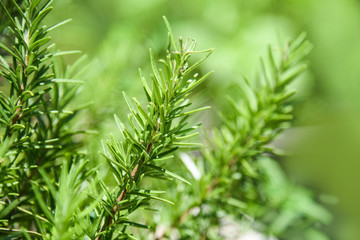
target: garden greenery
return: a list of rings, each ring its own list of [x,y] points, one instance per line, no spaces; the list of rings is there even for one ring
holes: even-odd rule
[[[231,239],[224,230],[228,221],[243,232],[251,230],[280,239],[327,239],[317,228],[330,220],[329,213],[315,201],[307,190],[292,183],[288,180],[276,161],[279,157],[276,150],[269,145],[291,122],[292,103],[288,100],[295,93],[287,87],[306,67],[303,60],[311,47],[303,34],[280,50],[269,48],[267,61],[262,61],[261,73],[256,81],[241,80],[235,88],[240,97],[229,97],[229,108],[221,114],[222,126],[207,133],[207,141],[202,145],[190,140],[198,134],[199,124],[192,125],[194,115],[210,107],[192,108],[191,93],[209,77],[211,73],[202,74],[198,67],[214,50],[197,51],[195,40],[175,39],[169,24],[164,17],[168,32],[168,43],[164,59],[156,60],[150,50],[151,77],[146,79],[140,70],[140,78],[145,95],[143,99],[130,98],[123,93],[129,112],[126,122],[115,114],[115,120],[122,135],[120,139],[111,136],[102,143],[103,149],[98,155],[107,165],[91,169],[90,158],[84,151],[84,137],[91,132],[87,129],[78,129],[76,115],[88,106],[73,104],[82,83],[83,56],[71,66],[66,65],[62,56],[77,52],[73,51],[58,51],[54,44],[50,44],[49,32],[67,21],[48,27],[41,23],[52,9],[52,1],[32,0],[1,0],[0,85],[0,236],[6,239],[193,239]],[[198,149],[190,156],[183,151]]]

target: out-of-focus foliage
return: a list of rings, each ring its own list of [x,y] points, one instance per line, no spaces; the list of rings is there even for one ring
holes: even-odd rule
[[[81,49],[96,59],[88,80],[90,92],[89,97],[98,96],[103,105],[99,108],[100,103],[96,103],[90,112],[89,125],[96,126],[102,133],[113,127],[111,112],[115,109],[122,111],[123,100],[119,97],[124,89],[136,95],[141,89],[140,84],[133,83],[136,76],[134,69],[146,65],[147,48],[152,47],[156,56],[164,42],[161,15],[167,15],[177,33],[192,36],[198,40],[201,47],[215,47],[216,50],[212,58],[203,64],[203,71],[215,70],[214,78],[207,82],[203,99],[210,97],[219,110],[224,103],[222,93],[243,74],[251,78],[258,63],[258,56],[265,54],[267,43],[276,43],[280,40],[306,30],[309,39],[315,47],[310,55],[311,66],[304,79],[298,82],[299,94],[294,98],[298,99],[295,123],[299,126],[311,126],[298,128],[285,134],[287,141],[278,141],[288,149],[295,149],[296,154],[288,161],[284,162],[292,178],[316,188],[321,192],[337,196],[339,201],[334,208],[337,212],[335,224],[329,228],[335,238],[357,240],[360,236],[359,227],[360,223],[358,207],[359,192],[354,189],[355,183],[360,181],[356,171],[360,166],[356,143],[360,141],[359,112],[360,104],[358,94],[360,86],[360,69],[357,65],[360,61],[360,2],[355,0],[261,0],[257,1],[237,0],[225,0],[173,1],[157,0],[141,1],[109,0],[101,2],[94,0],[56,1],[58,9],[53,18],[73,17],[73,22],[57,32],[54,39],[68,48]],[[108,115],[100,120],[96,116],[99,111]],[[323,199],[330,199],[324,195]]]
[[[313,197],[307,190],[289,181],[286,175],[276,161],[279,157],[277,149],[269,146],[283,130],[289,127],[292,116],[292,105],[290,100],[294,93],[289,87],[290,83],[296,79],[306,66],[303,61],[311,46],[303,35],[281,48],[269,49],[267,61],[263,61],[262,70],[257,79],[251,84],[247,79],[234,86],[239,95],[236,99],[229,98],[230,111],[224,112],[221,117],[223,123],[221,127],[213,130],[209,140],[209,145],[201,150],[200,156],[195,156],[193,161],[187,154],[182,154],[182,159],[192,176],[193,182],[192,187],[177,183],[167,186],[175,203],[173,207],[162,207],[160,219],[156,219],[154,225],[156,230],[154,234],[157,239],[242,239],[241,235],[248,233],[251,229],[261,233],[265,236],[280,239],[329,239],[319,230],[321,225],[329,223],[332,217]],[[240,236],[231,236],[231,231]],[[180,198],[184,201],[175,201]],[[236,226],[226,227],[232,224]]]
[[[360,181],[356,170],[360,167],[357,144],[360,140],[359,113],[359,100],[358,96],[360,69],[357,65],[360,61],[360,2],[355,0],[288,0],[261,0],[255,1],[241,0],[209,1],[205,0],[193,1],[188,0],[180,1],[150,0],[146,1],[112,0],[103,1],[89,0],[55,0],[55,9],[48,20],[48,26],[68,18],[74,19],[71,23],[53,31],[53,39],[61,49],[80,49],[90,55],[91,63],[87,71],[87,83],[81,97],[81,102],[93,101],[88,112],[84,114],[81,123],[82,127],[99,130],[99,134],[94,137],[88,136],[89,150],[94,161],[102,162],[96,155],[100,147],[97,140],[105,137],[116,127],[112,117],[114,112],[120,115],[125,111],[125,103],[120,92],[127,91],[129,96],[135,96],[142,91],[138,78],[137,68],[145,66],[144,73],[150,69],[147,56],[149,47],[153,48],[156,59],[161,53],[166,41],[163,37],[166,32],[161,16],[166,14],[176,31],[176,35],[190,35],[198,40],[201,48],[216,47],[216,53],[202,65],[200,72],[215,70],[214,78],[210,80],[204,85],[200,98],[219,109],[225,109],[224,91],[231,95],[236,95],[231,86],[240,79],[242,74],[252,78],[258,65],[258,56],[266,54],[267,43],[276,43],[280,40],[306,30],[310,41],[316,46],[310,56],[311,68],[296,87],[301,90],[297,97],[296,124],[301,127],[289,132],[277,143],[289,149],[294,149],[296,153],[290,161],[282,162],[288,169],[292,180],[305,183],[316,188],[320,191],[339,196],[339,203],[334,207],[337,212],[336,221],[328,230],[336,239],[359,239],[360,212],[358,206],[359,193],[354,188],[355,183]],[[207,126],[213,123],[212,117],[202,120]],[[323,199],[332,202],[331,198],[324,195]],[[0,13],[2,24],[5,14]],[[75,59],[69,56],[70,62]]]

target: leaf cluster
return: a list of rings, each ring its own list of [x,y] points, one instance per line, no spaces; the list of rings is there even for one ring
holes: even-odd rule
[[[233,86],[240,97],[236,98],[228,97],[229,109],[219,115],[224,123],[218,128],[213,130],[208,138],[208,146],[201,151],[201,156],[191,157],[187,155],[182,156],[183,161],[193,176],[195,181],[192,185],[179,187],[180,183],[173,189],[185,188],[183,192],[174,191],[170,193],[173,199],[184,199],[168,211],[172,224],[157,222],[158,226],[168,226],[166,231],[161,234],[155,234],[158,239],[176,238],[183,239],[195,238],[200,239],[219,239],[226,238],[226,221],[237,225],[232,228],[252,229],[282,239],[297,239],[300,235],[306,239],[312,239],[313,234],[320,235],[314,224],[328,223],[331,217],[325,209],[313,200],[312,195],[301,187],[297,186],[289,181],[276,161],[280,156],[281,151],[270,145],[280,133],[291,125],[293,104],[290,99],[295,92],[288,87],[306,67],[304,63],[304,58],[311,48],[311,44],[306,40],[306,34],[301,34],[296,40],[288,42],[283,48],[279,48],[275,51],[269,47],[267,61],[261,60],[261,73],[255,81],[243,80]]]
[[[151,78],[146,79],[140,70],[140,78],[146,102],[123,95],[129,111],[126,122],[115,114],[115,120],[122,135],[120,139],[111,138],[104,143],[100,158],[106,162],[106,167],[90,168],[90,157],[82,152],[83,139],[79,135],[87,132],[74,129],[74,119],[87,104],[73,107],[72,103],[81,85],[81,71],[85,56],[71,66],[67,66],[61,56],[75,51],[59,52],[50,41],[49,32],[67,21],[48,27],[42,24],[43,19],[52,11],[51,0],[0,1],[0,35],[0,81],[5,85],[0,90],[0,234],[12,239],[135,239],[135,235],[152,232],[159,239],[173,238],[180,239],[219,239],[227,237],[221,232],[225,221],[230,218],[236,223],[282,239],[295,239],[303,229],[308,229],[304,233],[308,239],[319,234],[312,226],[316,223],[326,223],[330,218],[328,213],[312,199],[311,194],[288,180],[277,163],[278,150],[269,145],[292,121],[292,106],[290,98],[294,93],[287,86],[305,69],[304,58],[311,47],[303,35],[277,52],[269,48],[267,61],[262,61],[260,78],[252,82],[245,79],[234,88],[242,98],[229,98],[229,110],[221,114],[223,125],[210,133],[206,147],[188,140],[199,134],[196,130],[201,124],[190,125],[192,115],[209,107],[192,108],[191,93],[210,76],[211,72],[204,75],[199,74],[199,66],[214,50],[195,51],[196,41],[189,39],[176,41],[168,21],[164,18],[168,31],[168,41],[165,58],[156,61],[150,49]],[[158,234],[164,223],[133,218],[134,213],[142,214],[156,206],[151,199],[167,203],[161,205],[160,215],[167,216],[166,230]],[[180,155],[186,166],[176,165],[176,152],[196,149],[202,147],[196,156]],[[160,180],[178,180],[165,182],[170,188],[156,187]],[[186,167],[193,177],[193,181],[186,180]],[[133,234],[139,228],[149,229],[139,234]],[[201,55],[199,60],[193,60],[193,55]]]
[[[75,108],[70,110],[70,103],[74,98],[82,81],[71,80],[78,77],[76,64],[67,68],[60,56],[73,52],[57,52],[54,45],[50,43],[49,32],[65,22],[48,27],[41,24],[52,9],[50,1],[31,1],[27,0],[20,2],[13,0],[0,2],[1,17],[9,21],[2,22],[2,26],[8,26],[4,31],[5,36],[1,38],[0,47],[2,53],[0,57],[0,80],[4,85],[0,92],[0,217],[1,232],[14,237],[23,233],[27,237],[41,236],[46,239],[46,234],[56,219],[52,216],[57,200],[55,193],[59,187],[60,175],[60,167],[64,161],[72,162],[84,157],[79,151],[82,139],[73,137],[85,131],[72,130],[72,120],[82,107]],[[37,230],[33,230],[35,223]]]
[[[200,77],[197,73],[193,73],[197,66],[211,54],[212,49],[201,51],[195,51],[196,42],[190,39],[185,42],[180,38],[179,44],[176,43],[169,24],[165,18],[169,33],[166,59],[160,59],[159,63],[163,67],[158,67],[150,49],[150,58],[153,74],[151,78],[151,88],[140,70],[140,76],[144,91],[148,102],[145,108],[135,97],[130,101],[124,92],[124,97],[130,112],[128,119],[128,128],[115,115],[115,119],[122,134],[122,141],[116,142],[113,138],[104,145],[104,156],[109,164],[110,169],[119,187],[110,192],[103,183],[103,189],[107,194],[104,203],[104,215],[108,216],[102,226],[101,230],[104,234],[104,239],[110,239],[114,231],[111,227],[113,223],[131,224],[139,226],[139,224],[131,223],[128,219],[128,215],[138,208],[148,203],[149,199],[155,199],[169,202],[155,195],[163,192],[141,189],[140,185],[142,178],[147,177],[162,179],[177,179],[186,183],[191,184],[181,177],[164,168],[165,163],[173,157],[172,153],[178,149],[186,149],[198,146],[198,144],[182,141],[198,134],[194,131],[199,125],[189,127],[187,121],[192,114],[208,108],[204,107],[192,110],[188,110],[191,103],[188,97],[193,89],[202,83],[212,72]],[[191,55],[204,52],[204,57],[193,64],[189,62]],[[125,227],[117,233],[125,232]]]

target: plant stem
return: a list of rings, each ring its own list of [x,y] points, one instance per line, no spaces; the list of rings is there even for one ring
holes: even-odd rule
[[[107,223],[106,227],[108,227],[117,211],[117,204],[113,207],[113,208],[112,215],[110,215],[108,216],[106,221]],[[117,199],[117,203],[118,203],[122,201],[125,197],[126,196],[127,188],[125,187],[123,191],[122,191]],[[137,163],[131,173],[132,180],[135,176],[139,169],[139,164],[141,163]],[[148,145],[147,149],[147,153],[149,154],[152,148],[153,144],[151,141]],[[103,221],[103,222],[100,229],[99,234],[103,232],[105,225],[105,221]],[[100,240],[101,235],[98,235],[95,240]],[[139,161],[142,163],[145,161],[144,157]],[[153,135],[154,136],[158,131],[158,127],[156,131]]]

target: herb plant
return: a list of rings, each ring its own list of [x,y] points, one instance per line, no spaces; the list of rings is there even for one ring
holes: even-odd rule
[[[42,25],[42,21],[52,9],[50,1],[37,0],[11,1],[1,0],[0,25],[0,182],[0,237],[6,239],[91,239],[95,240],[116,239],[219,239],[228,237],[223,233],[224,223],[229,218],[240,230],[246,226],[269,236],[275,236],[280,239],[298,239],[302,232],[306,240],[323,235],[312,227],[316,223],[326,223],[330,218],[328,213],[310,197],[307,191],[289,182],[275,160],[280,156],[269,145],[291,122],[292,104],[288,101],[294,92],[288,90],[288,86],[305,68],[303,59],[309,50],[309,44],[302,35],[277,53],[270,49],[267,64],[263,63],[259,79],[253,84],[246,80],[236,86],[236,92],[240,93],[240,98],[229,98],[229,109],[221,115],[223,125],[209,133],[205,146],[188,140],[199,134],[196,130],[201,124],[191,125],[191,116],[210,107],[191,108],[190,94],[209,77],[212,72],[202,75],[199,69],[200,64],[209,57],[213,49],[195,51],[196,41],[189,39],[176,41],[168,21],[164,18],[168,31],[168,42],[165,58],[157,61],[150,50],[151,77],[147,80],[140,70],[140,78],[146,102],[123,95],[130,112],[124,122],[115,114],[115,120],[122,135],[120,139],[113,137],[103,143],[103,150],[96,156],[107,164],[93,168],[89,164],[92,159],[86,152],[84,136],[91,132],[87,129],[78,129],[79,112],[89,106],[75,104],[75,98],[80,88],[85,57],[81,58],[71,66],[66,65],[62,56],[76,51],[58,51],[48,35],[51,30],[62,25],[65,21],[49,27]],[[148,220],[147,216],[158,216],[166,221]],[[183,151],[199,149],[191,157]],[[193,61],[193,55],[201,55],[200,59]],[[185,165],[179,163],[178,152]],[[159,212],[150,212],[159,207]]]
[[[181,186],[180,182],[173,189],[185,188],[184,192],[173,191],[173,199],[184,198],[172,208],[166,211],[171,215],[162,223],[158,223],[159,229],[165,225],[167,230],[158,230],[157,239],[166,239],[171,236],[182,239],[194,238],[199,239],[220,239],[228,237],[233,240],[234,236],[226,234],[227,225],[241,230],[235,233],[239,235],[255,230],[269,236],[275,236],[280,239],[315,239],[324,235],[316,229],[319,223],[328,223],[331,217],[326,210],[312,199],[311,194],[301,187],[290,182],[276,160],[281,157],[281,151],[275,147],[270,145],[277,136],[285,129],[289,127],[292,119],[293,104],[290,100],[295,92],[288,87],[305,68],[304,58],[311,48],[311,44],[306,40],[306,34],[301,34],[297,39],[286,44],[284,48],[273,49],[269,47],[267,61],[261,60],[261,73],[257,79],[251,82],[246,79],[233,85],[240,97],[228,97],[229,108],[219,115],[224,123],[220,127],[213,130],[208,138],[208,146],[202,150],[200,156],[182,155],[182,159],[192,174],[193,181],[191,186]]]

